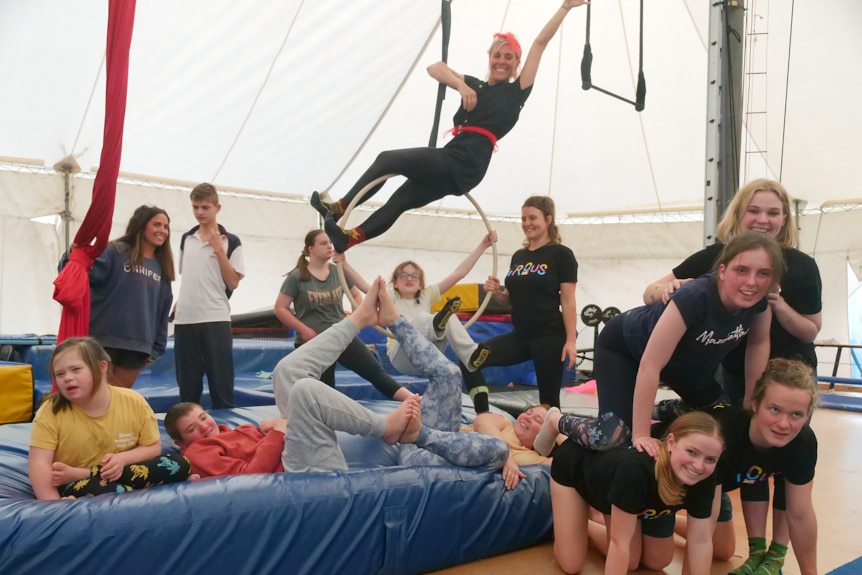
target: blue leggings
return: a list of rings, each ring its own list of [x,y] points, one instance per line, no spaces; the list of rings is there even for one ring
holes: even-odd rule
[[[459,369],[442,354],[436,347],[402,316],[389,327],[411,362],[417,370],[429,378],[429,385],[422,399],[421,411],[423,425],[415,445],[401,445],[398,462],[403,465],[444,465],[448,464],[492,470],[501,468],[508,458],[509,450],[505,442],[499,438],[477,433],[460,433],[462,408],[461,399],[461,379]]]

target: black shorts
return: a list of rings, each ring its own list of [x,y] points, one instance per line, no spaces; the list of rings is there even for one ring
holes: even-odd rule
[[[123,349],[106,347],[105,350],[109,356],[113,365],[128,369],[141,369],[147,364],[150,357],[147,353]]]

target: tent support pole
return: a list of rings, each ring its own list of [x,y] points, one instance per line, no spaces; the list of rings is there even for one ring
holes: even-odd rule
[[[708,51],[707,106],[703,244],[710,245],[716,241],[715,232],[717,224],[739,185],[739,144],[741,137],[741,125],[742,47],[738,31],[743,29],[744,9],[744,0],[717,0],[712,2],[710,9]],[[729,42],[730,36],[736,36],[737,42]]]

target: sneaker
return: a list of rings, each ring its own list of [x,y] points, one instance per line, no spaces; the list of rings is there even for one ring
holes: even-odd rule
[[[324,229],[331,241],[336,252],[340,253],[344,253],[348,248],[349,239],[346,233],[338,226],[331,213],[324,218]]]
[[[434,329],[438,336],[442,335],[452,315],[456,313],[460,307],[461,303],[461,298],[457,296],[446,301],[440,311],[437,312],[434,317],[433,324]]]
[[[321,195],[317,191],[313,191],[311,195],[310,204],[320,215],[324,219],[332,214],[329,205],[322,200]]]
[[[475,351],[471,355],[468,365],[467,364],[468,371],[475,371],[484,365],[491,353],[491,349],[484,343],[479,343]]]
[[[666,399],[658,402],[653,406],[652,415],[652,419],[663,422],[668,423],[673,421],[683,414],[692,410],[680,399]]]

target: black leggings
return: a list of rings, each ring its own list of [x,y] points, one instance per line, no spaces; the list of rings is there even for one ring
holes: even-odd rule
[[[368,183],[379,177],[394,173],[407,177],[407,181],[398,188],[387,202],[379,208],[359,226],[367,240],[376,237],[389,229],[402,214],[409,210],[418,208],[449,195],[459,195],[460,191],[451,170],[440,149],[428,147],[383,151],[342,200],[345,208]],[[369,190],[361,199],[360,204],[371,198],[384,185],[382,183]]]
[[[381,363],[362,341],[357,336],[348,345],[338,358],[337,362],[369,382],[381,393],[388,398],[392,398],[402,386],[389,375],[385,371]],[[324,371],[318,379],[331,387],[335,388],[335,363]]]
[[[61,497],[72,496],[78,497],[99,495],[109,493],[123,493],[137,489],[141,489],[157,485],[179,482],[187,480],[191,472],[191,465],[188,459],[182,455],[169,453],[150,460],[124,466],[120,478],[116,481],[110,482],[100,478],[101,465],[97,465],[90,468],[90,477],[85,479],[70,483],[61,490]]]
[[[484,342],[490,349],[490,353],[482,367],[514,365],[528,360],[532,360],[536,375],[540,402],[552,406],[560,407],[560,392],[564,367],[561,357],[566,338],[565,332],[528,338],[520,338],[513,331],[492,337]],[[468,391],[487,385],[480,370],[469,372],[462,364],[461,369]]]

